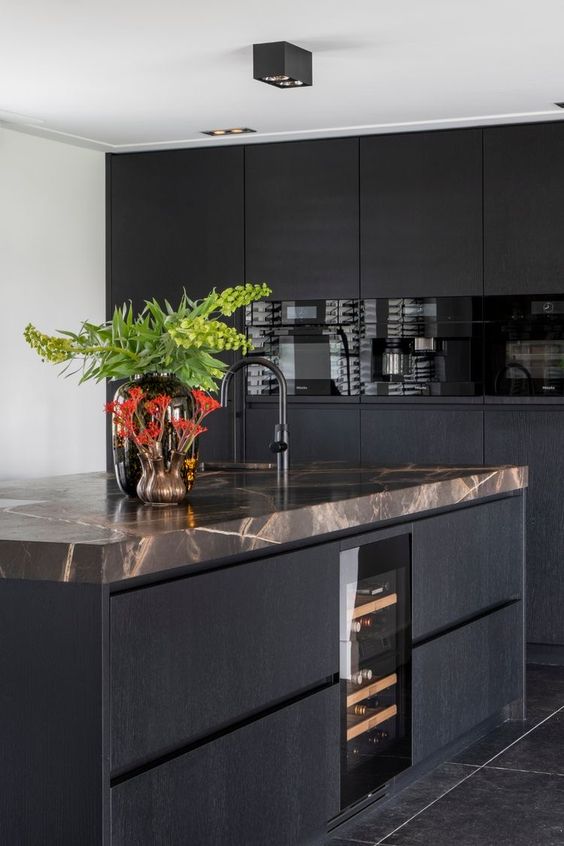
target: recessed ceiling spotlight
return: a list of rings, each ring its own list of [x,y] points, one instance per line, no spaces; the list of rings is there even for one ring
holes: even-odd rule
[[[237,135],[256,132],[256,130],[246,127],[235,127],[237,128],[221,129],[215,129],[201,132],[204,134],[217,137],[231,135]]]
[[[313,84],[312,71],[312,53],[288,42],[283,41],[279,42],[253,44],[253,78],[282,89],[301,87],[308,87]]]

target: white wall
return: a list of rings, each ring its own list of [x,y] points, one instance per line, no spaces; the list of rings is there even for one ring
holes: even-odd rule
[[[36,353],[28,348],[21,334],[28,321],[45,331],[78,328],[82,320],[103,321],[105,289],[104,274],[104,157],[103,153],[0,128],[0,480],[101,470],[105,465],[104,385],[89,383],[78,386],[76,377],[58,377],[58,367],[43,363]]]

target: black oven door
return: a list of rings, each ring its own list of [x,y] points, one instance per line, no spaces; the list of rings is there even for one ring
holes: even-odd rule
[[[486,299],[485,359],[486,369],[486,394],[490,396],[531,397],[564,397],[564,298],[536,296],[522,297],[498,297]]]

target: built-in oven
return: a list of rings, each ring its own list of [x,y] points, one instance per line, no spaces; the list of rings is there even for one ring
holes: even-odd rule
[[[483,391],[482,340],[482,303],[480,298],[466,297],[444,297],[440,298],[409,298],[367,299],[360,302],[360,390],[363,395],[405,397],[432,396],[479,396]]]
[[[304,300],[300,301],[274,301],[255,303],[246,308],[246,332],[253,344],[255,352],[270,359],[279,366],[287,379],[289,395],[302,396],[351,396],[359,394],[359,345],[358,300]],[[278,387],[270,370],[254,366],[248,369],[246,393],[250,396],[267,396],[277,393]]]
[[[498,296],[485,298],[485,388],[487,396],[540,397],[564,397],[564,295],[529,296]]]

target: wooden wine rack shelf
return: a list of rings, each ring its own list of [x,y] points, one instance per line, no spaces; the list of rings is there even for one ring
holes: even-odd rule
[[[397,593],[392,593],[374,600],[370,600],[354,607],[352,614],[352,619],[356,619],[393,605],[397,604]]]
[[[385,677],[379,679],[367,686],[355,691],[347,696],[347,706],[348,708],[396,684],[397,682],[397,673],[393,673]]]
[[[361,734],[362,734],[371,730],[380,724],[397,715],[397,706],[394,704],[382,710],[366,719],[359,722],[347,728],[347,741],[352,740]]]

